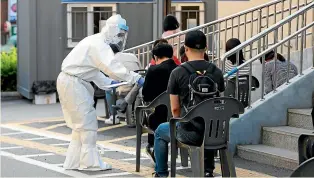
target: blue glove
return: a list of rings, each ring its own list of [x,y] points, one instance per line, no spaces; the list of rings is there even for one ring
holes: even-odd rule
[[[140,87],[142,87],[144,85],[145,79],[141,77],[138,81],[139,82],[137,82]]]
[[[111,85],[121,83],[118,81],[113,80],[111,83]]]

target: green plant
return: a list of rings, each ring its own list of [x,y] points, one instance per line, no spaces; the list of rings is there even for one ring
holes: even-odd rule
[[[17,79],[17,50],[16,48],[12,48],[9,52],[1,52],[1,91],[16,91]]]

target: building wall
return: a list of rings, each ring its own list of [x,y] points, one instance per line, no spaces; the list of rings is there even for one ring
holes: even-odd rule
[[[148,42],[153,40],[153,4],[118,4],[118,11],[121,15],[124,19],[125,18],[130,29],[126,46],[126,49],[132,47]]]
[[[18,1],[18,42],[18,91],[27,98],[32,99],[33,97],[31,90],[32,85],[34,81],[43,80],[56,80],[57,76],[60,71],[61,63],[64,57],[64,45],[62,33],[63,22],[62,7],[59,0],[29,0],[27,1]]]

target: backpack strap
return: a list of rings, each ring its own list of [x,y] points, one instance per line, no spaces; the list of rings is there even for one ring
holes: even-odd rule
[[[196,72],[195,68],[190,64],[187,62],[184,63],[180,65],[180,66],[185,69],[188,73],[190,75]]]

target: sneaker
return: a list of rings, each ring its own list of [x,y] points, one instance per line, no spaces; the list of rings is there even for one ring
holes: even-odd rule
[[[213,173],[205,172],[204,177],[214,177]]]
[[[152,161],[155,167],[155,158],[154,153],[153,146],[149,145],[147,145],[145,150],[146,152],[146,153]]]
[[[110,118],[105,120],[105,124],[113,124],[113,115],[111,115]],[[120,124],[120,120],[117,115],[115,118],[115,124]]]

